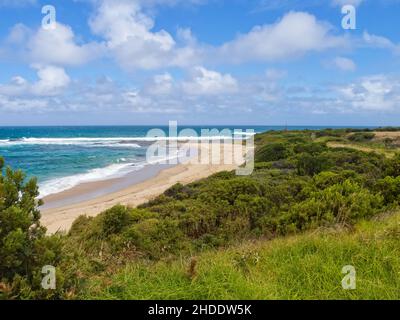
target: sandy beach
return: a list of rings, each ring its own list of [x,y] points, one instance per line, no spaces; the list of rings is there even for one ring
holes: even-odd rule
[[[121,183],[120,179],[114,179],[83,184],[71,189],[45,198],[45,206],[42,210],[42,223],[47,228],[49,233],[54,233],[60,231],[68,231],[75,219],[82,215],[91,216],[95,216],[104,211],[118,204],[128,205],[134,207],[153,199],[177,183],[187,184],[206,177],[218,172],[235,170],[240,164],[244,162],[244,148],[237,145],[220,143],[216,148],[221,160],[216,164],[207,163],[209,164],[188,163],[165,167],[156,167],[152,177],[145,177],[138,181],[134,179],[131,184],[117,191],[113,191],[116,184]],[[211,157],[211,147],[207,145],[191,143],[189,148],[197,148],[199,157],[206,154]],[[79,199],[80,195],[89,194],[95,195],[97,190],[111,190],[89,200],[83,200],[76,203],[72,203],[68,204],[69,199]],[[232,156],[234,154],[241,154],[242,161],[232,161],[232,164],[226,161],[221,161],[228,155]],[[56,206],[53,204],[64,204],[61,206]]]

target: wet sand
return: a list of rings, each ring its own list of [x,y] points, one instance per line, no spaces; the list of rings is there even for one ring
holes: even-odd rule
[[[91,216],[95,216],[104,211],[118,204],[128,205],[134,207],[153,199],[177,183],[187,184],[206,177],[218,172],[235,170],[239,164],[224,164],[224,161],[220,161],[219,164],[179,164],[174,166],[168,165],[150,165],[139,171],[133,172],[122,178],[82,184],[74,188],[45,198],[45,206],[41,207],[43,225],[47,227],[49,233],[54,233],[60,231],[68,231],[75,219],[82,215]],[[224,160],[224,153],[232,154],[235,151],[243,155],[244,151],[240,148],[231,144],[224,144],[224,148],[220,148],[220,157]],[[199,158],[203,153],[211,154],[211,148],[207,146],[203,146],[191,145],[199,150]]]

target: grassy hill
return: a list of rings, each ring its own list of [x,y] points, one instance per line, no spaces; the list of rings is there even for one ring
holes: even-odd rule
[[[362,221],[357,224],[354,231],[340,229],[322,229],[304,234],[270,241],[261,240],[250,242],[227,249],[212,250],[193,257],[145,264],[141,263],[130,263],[110,278],[90,280],[80,298],[100,299],[400,299],[400,260],[399,256],[400,240],[400,213],[382,216],[371,221]],[[356,267],[356,290],[343,290],[341,283],[344,276],[341,271],[346,264]]]

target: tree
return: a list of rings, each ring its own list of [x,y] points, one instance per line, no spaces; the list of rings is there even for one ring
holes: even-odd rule
[[[32,286],[40,286],[41,269],[44,265],[55,263],[57,247],[50,241],[51,237],[46,237],[46,230],[40,223],[40,212],[38,208],[42,203],[41,200],[37,200],[39,193],[36,179],[31,179],[25,183],[25,174],[20,170],[14,171],[10,168],[4,169],[4,160],[0,157],[0,282],[17,286],[28,286],[31,292]]]

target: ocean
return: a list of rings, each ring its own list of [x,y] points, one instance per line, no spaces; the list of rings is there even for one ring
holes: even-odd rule
[[[21,169],[30,177],[34,176],[38,178],[40,192],[42,197],[64,191],[85,182],[99,181],[123,176],[143,168],[146,164],[145,158],[147,147],[151,142],[146,137],[149,130],[156,128],[162,129],[168,134],[168,127],[146,126],[79,126],[74,127],[0,127],[0,156],[4,158],[7,165],[15,169]],[[190,128],[200,134],[201,129],[239,129],[243,130],[252,129],[257,133],[272,130],[281,130],[286,127],[270,126],[236,126],[228,127],[222,126],[204,127],[193,126],[189,127],[178,127],[178,133],[181,129]],[[321,129],[325,127],[297,127],[288,127],[289,130],[312,129]]]

